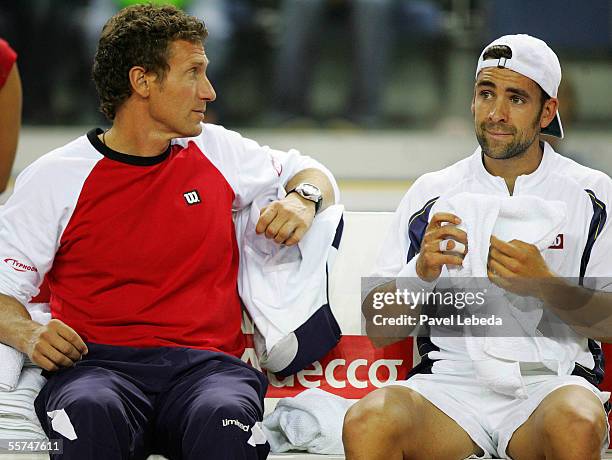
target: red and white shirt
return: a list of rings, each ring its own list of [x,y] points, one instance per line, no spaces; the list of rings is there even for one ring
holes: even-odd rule
[[[231,211],[248,206],[257,196],[286,183],[296,173],[307,168],[323,169],[334,183],[332,175],[320,163],[295,151],[283,152],[270,149],[219,126],[205,124],[199,137],[173,140],[167,151],[157,157],[136,157],[115,152],[101,143],[97,136],[102,130],[95,130],[42,157],[31,165],[18,177],[14,192],[0,212],[0,292],[15,298],[25,305],[36,295],[45,275],[50,285],[52,316],[68,324],[87,341],[112,345],[140,347],[171,346],[216,350],[240,356],[244,348],[244,340],[240,330],[241,308],[237,290],[238,252]]]
[[[4,39],[0,39],[0,88],[2,88],[6,82],[9,74],[16,60],[17,55],[13,49],[9,45]]]

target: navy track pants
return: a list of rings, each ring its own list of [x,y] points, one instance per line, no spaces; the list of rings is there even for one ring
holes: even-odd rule
[[[151,453],[162,454],[170,459],[253,460],[266,459],[270,446],[252,433],[253,426],[263,417],[263,400],[267,387],[267,381],[263,374],[234,357],[225,354],[202,350],[169,347],[145,349],[111,346],[88,343],[89,354],[75,366],[48,374],[48,381],[35,401],[35,409],[43,428],[50,439],[63,439],[63,454],[51,455],[55,459],[101,460],[144,459]],[[53,429],[48,411],[65,410],[78,438],[70,440]]]

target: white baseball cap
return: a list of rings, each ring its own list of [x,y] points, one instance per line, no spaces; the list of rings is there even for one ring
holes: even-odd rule
[[[551,48],[542,40],[525,34],[503,36],[495,40],[484,48],[479,58],[476,71],[476,79],[481,69],[492,67],[507,68],[533,80],[551,97],[557,97],[558,90],[561,80],[561,67],[557,56]],[[511,58],[504,58],[483,60],[484,53],[492,46],[507,46],[511,51]],[[556,116],[547,127],[542,129],[541,133],[563,138],[564,134],[558,110]]]

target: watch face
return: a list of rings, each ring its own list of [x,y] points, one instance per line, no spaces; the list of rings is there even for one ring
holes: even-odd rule
[[[299,185],[293,190],[304,198],[311,201],[315,203],[315,213],[317,213],[321,206],[323,197],[321,192],[319,188],[312,184],[308,183],[303,183]]]
[[[321,193],[320,192],[318,188],[310,184],[303,184],[302,189],[304,193],[310,196],[317,196]]]

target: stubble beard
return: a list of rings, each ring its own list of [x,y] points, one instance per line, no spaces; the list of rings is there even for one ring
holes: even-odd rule
[[[518,156],[524,153],[539,137],[540,132],[539,125],[542,111],[541,109],[531,126],[534,135],[529,136],[523,131],[518,131],[513,127],[511,133],[514,137],[512,142],[504,146],[496,148],[491,146],[486,136],[487,123],[483,122],[479,125],[479,129],[475,129],[477,139],[483,153],[488,157],[492,159],[510,159]]]

